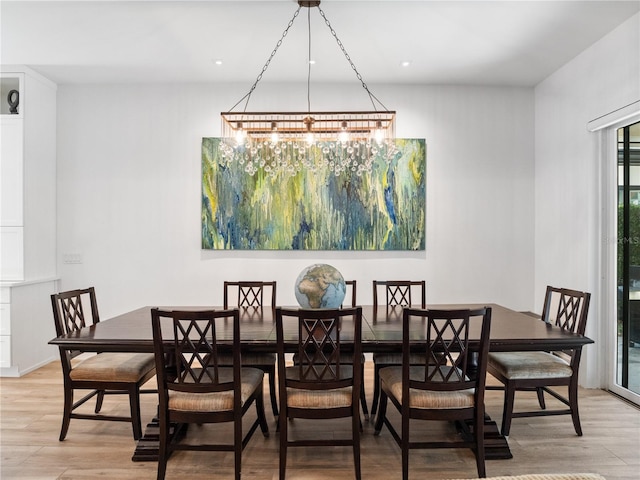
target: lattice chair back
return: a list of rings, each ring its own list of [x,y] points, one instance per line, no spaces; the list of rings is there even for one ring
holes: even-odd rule
[[[287,384],[302,389],[340,388],[354,385],[354,369],[361,369],[361,308],[345,308],[332,310],[323,309],[319,310],[279,310],[280,320],[276,324],[279,335],[283,335],[283,311],[284,316],[297,320],[297,332],[296,363],[297,375],[293,378],[287,378]],[[341,361],[341,354],[345,340],[351,346],[353,353],[353,360],[345,365]],[[343,339],[342,331],[345,318],[351,322],[349,335]],[[353,365],[358,362],[358,366]]]
[[[548,323],[570,332],[584,335],[586,328],[587,319],[590,300],[590,293],[570,289],[547,286],[544,303],[542,316],[542,320]],[[579,360],[581,353],[581,349],[563,351],[555,351],[551,352],[575,365]]]
[[[238,281],[238,282],[224,281],[224,308],[227,309],[231,307],[235,307],[247,309],[252,308],[261,308],[265,306],[275,309],[276,303],[276,281]],[[230,294],[234,289],[237,294],[233,303],[230,299]],[[265,294],[265,290],[270,290],[266,299],[268,303],[265,305]]]
[[[586,327],[587,314],[590,300],[590,294],[585,292],[548,286],[546,292],[542,318],[545,322],[549,323],[568,331],[584,335]]]
[[[240,383],[239,316],[238,310],[202,311],[187,312],[165,311],[152,309],[152,323],[156,345],[156,355],[166,359],[168,353],[172,357],[171,368],[158,373],[159,383],[168,390],[197,393],[233,391]],[[216,334],[216,319],[233,322],[233,348],[235,359],[234,366],[222,366],[218,364],[219,340]],[[165,350],[163,340],[161,317],[170,318],[174,346],[169,350]],[[235,396],[240,401],[239,390]]]
[[[87,326],[100,322],[94,286],[84,289],[80,289],[59,293],[51,296],[56,332],[58,336],[74,333]],[[68,351],[68,355],[73,358],[81,353],[80,351]]]
[[[403,317],[403,333],[406,337],[402,343],[408,346],[414,333],[409,332],[414,331],[416,324],[421,326],[424,330],[420,338],[426,339],[421,343],[425,360],[424,369],[420,371],[422,378],[413,377],[407,384],[407,388],[418,388],[424,390],[445,391],[464,390],[478,387],[476,376],[467,370],[473,364],[470,360],[470,325],[473,318],[480,317],[474,321],[482,321],[484,329],[482,335],[488,332],[488,326],[490,322],[491,308],[485,308],[474,310],[421,310],[405,309]],[[481,350],[479,356],[486,364],[487,351],[483,343],[489,337],[480,339]],[[405,359],[409,362],[408,352]]]
[[[379,281],[373,280],[373,289],[374,307],[378,307],[378,287],[385,286],[385,302],[387,307],[408,307],[415,305],[414,302],[419,300],[413,295],[419,294],[420,305],[421,309],[426,307],[426,285],[425,281]]]

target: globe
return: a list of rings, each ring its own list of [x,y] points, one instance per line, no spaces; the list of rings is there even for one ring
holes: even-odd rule
[[[295,295],[300,307],[309,309],[326,308],[340,308],[344,299],[346,292],[346,287],[344,279],[341,273],[333,266],[326,264],[315,264],[304,268],[297,278],[295,285]]]

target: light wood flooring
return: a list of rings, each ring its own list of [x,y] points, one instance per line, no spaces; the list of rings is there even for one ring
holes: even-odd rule
[[[157,465],[152,462],[131,462],[134,446],[130,425],[125,423],[72,420],[66,441],[58,442],[62,407],[62,386],[59,362],[54,362],[21,378],[0,378],[0,475],[1,479],[154,479]],[[514,419],[509,440],[514,459],[487,461],[487,476],[545,473],[591,472],[601,474],[609,480],[637,480],[640,476],[640,410],[603,391],[581,389],[580,394],[581,417],[584,436],[576,436],[569,416]],[[289,449],[287,479],[353,479],[352,449],[345,447]],[[433,450],[410,452],[410,477],[414,479],[471,478],[477,476],[472,452],[466,450]],[[372,424],[365,421],[362,439],[362,472],[364,480],[384,480],[400,478],[400,450],[385,428],[379,437],[374,437]],[[233,479],[233,458],[231,453],[209,452],[177,452],[169,461],[167,478],[210,479]],[[278,438],[266,395],[264,396],[271,432],[267,440],[257,431],[243,453],[243,478],[262,480],[278,479]],[[307,422],[295,420],[290,431],[336,436],[349,430],[348,421]],[[229,438],[231,430],[214,425],[191,427],[186,440],[204,437]],[[426,436],[455,435],[452,425],[418,422],[415,430]],[[487,408],[489,415],[499,422],[501,416],[502,392],[487,391]],[[112,397],[105,398],[104,412],[126,414],[128,407],[126,397]],[[157,402],[155,395],[143,395],[143,423],[153,418]],[[516,398],[517,405],[536,405],[535,396],[524,393]],[[371,402],[372,364],[367,362],[366,373],[367,395]],[[153,380],[146,386],[153,387]]]

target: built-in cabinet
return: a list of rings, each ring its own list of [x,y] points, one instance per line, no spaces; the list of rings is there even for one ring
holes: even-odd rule
[[[0,376],[19,376],[55,358],[57,351],[46,343],[55,335],[50,308],[49,294],[57,290],[56,262],[56,85],[27,67],[21,66],[2,66],[0,72]],[[10,103],[17,103],[17,112],[12,114]]]

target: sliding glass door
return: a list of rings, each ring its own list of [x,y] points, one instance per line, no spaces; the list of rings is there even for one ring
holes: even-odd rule
[[[615,383],[617,387],[640,395],[640,122],[617,129],[618,189],[617,296],[617,322],[616,326],[617,356]]]

